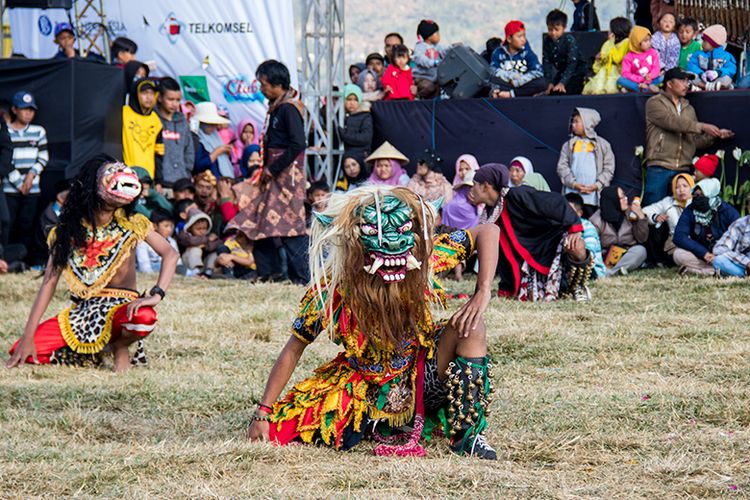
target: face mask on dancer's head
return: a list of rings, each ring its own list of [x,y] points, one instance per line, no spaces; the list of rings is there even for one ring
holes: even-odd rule
[[[141,194],[142,186],[135,171],[122,163],[106,163],[100,167],[98,174],[98,195],[101,200],[108,205],[116,207],[121,207],[127,205],[137,198]]]

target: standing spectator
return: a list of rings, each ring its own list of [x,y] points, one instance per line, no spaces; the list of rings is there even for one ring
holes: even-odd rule
[[[58,46],[58,50],[53,59],[73,59],[78,55],[74,46],[75,44],[75,34],[72,26],[66,22],[61,23],[56,23],[54,30],[54,41]]]
[[[49,160],[46,131],[43,126],[32,124],[38,108],[33,95],[25,91],[18,91],[13,98],[10,116],[9,135],[13,145],[12,162],[13,168],[3,180],[3,189],[8,207],[9,221],[9,242],[22,244],[26,251],[30,250],[32,241],[34,220],[40,195],[40,177]]]
[[[699,122],[694,109],[685,97],[689,87],[689,74],[678,68],[667,71],[664,77],[664,90],[658,95],[647,100],[645,113],[646,125],[646,146],[645,159],[647,167],[643,202],[644,206],[654,203],[669,195],[669,187],[673,178],[677,173],[689,171],[696,148],[707,148],[718,138],[728,139],[734,136],[734,132],[726,129],[721,129],[715,125]]]
[[[380,78],[377,73],[369,69],[365,69],[360,75],[357,85],[362,89],[364,102],[373,102],[381,100],[384,96],[384,92],[382,90],[382,84]]]
[[[437,82],[438,76],[437,66],[442,62],[445,57],[447,52],[446,48],[439,44],[441,38],[438,24],[430,20],[421,20],[417,29],[418,42],[417,40],[412,57],[415,65],[413,74],[414,78],[414,82],[417,87],[417,94],[419,98],[428,99],[437,96],[440,90]]]
[[[135,54],[137,53],[138,47],[134,41],[125,37],[117,37],[111,44],[110,49],[113,62],[116,66],[122,68],[129,62],[135,59]]]
[[[570,131],[571,137],[562,147],[557,166],[557,173],[561,180],[564,193],[577,193],[582,196],[584,202],[583,213],[589,218],[599,206],[599,194],[604,188],[609,186],[615,172],[615,158],[610,143],[596,133],[595,128],[602,120],[597,110],[586,108],[576,108],[571,118]]]
[[[157,112],[162,124],[162,135],[164,146],[164,156],[162,164],[162,186],[171,189],[177,180],[187,178],[192,174],[195,157],[192,135],[187,120],[180,110],[182,95],[178,82],[169,77],[161,78],[159,83],[160,89],[158,100],[158,108]]]
[[[730,205],[722,200],[720,196],[720,183],[718,179],[709,178],[698,182],[693,189],[693,198],[691,204],[686,207],[679,220],[674,232],[673,241],[677,248],[672,256],[679,269],[680,274],[689,273],[703,275],[710,275],[714,273],[714,246],[734,221],[739,218],[739,213]]]
[[[570,34],[565,32],[568,18],[564,12],[556,9],[548,14],[546,20],[548,32],[543,42],[543,63],[544,75],[548,82],[547,93],[576,95],[581,93],[583,89],[583,81],[586,70],[585,62],[582,58],[575,38]]]
[[[452,184],[447,180],[441,172],[442,160],[435,150],[426,149],[423,154],[417,161],[416,173],[411,178],[407,187],[428,201],[432,202],[442,199],[442,204],[450,202],[453,196]]]
[[[136,60],[132,60],[125,64],[123,68],[124,86],[126,93],[126,98],[129,98],[129,93],[132,86],[135,82],[141,79],[146,78],[150,75],[150,69],[146,64]]]
[[[666,71],[679,66],[681,42],[675,33],[676,19],[673,13],[664,13],[658,21],[658,28],[652,37],[652,46],[658,52],[662,71]]]
[[[732,223],[724,234],[717,242],[713,250],[714,255],[713,264],[714,268],[724,276],[745,277],[750,275],[750,216],[745,216]],[[744,201],[750,209],[750,196]]]
[[[716,24],[708,27],[702,32],[702,50],[694,53],[690,59],[687,70],[695,75],[694,85],[704,90],[711,90],[732,89],[734,77],[737,71],[736,60],[732,54],[726,50],[727,38],[726,29],[721,25]]]
[[[571,31],[577,32],[596,31],[600,31],[600,25],[594,5],[587,0],[572,0],[575,7],[573,19],[573,23],[571,27]]]
[[[393,58],[392,49],[397,45],[403,45],[404,41],[403,37],[398,33],[393,32],[388,34],[384,37],[384,50],[385,56],[384,61],[386,66],[392,64]]]
[[[362,91],[358,86],[351,84],[346,84],[344,91],[345,102],[344,105],[346,113],[344,127],[340,129],[339,134],[344,143],[345,154],[355,156],[360,163],[370,154],[372,141],[374,130],[372,117],[370,113],[370,107],[369,103],[364,103]]]
[[[225,178],[234,179],[234,168],[231,162],[230,154],[232,150],[232,145],[224,143],[218,131],[218,126],[230,123],[227,119],[220,116],[214,103],[208,102],[203,102],[196,105],[195,118],[200,122],[195,143],[195,161],[192,173],[196,174],[209,170],[216,179]]]
[[[310,278],[307,255],[308,239],[305,216],[305,176],[304,165],[305,137],[303,119],[303,107],[297,91],[291,88],[289,71],[285,65],[275,60],[264,61],[255,71],[262,92],[269,102],[267,122],[268,126],[263,139],[264,162],[260,182],[260,194],[251,200],[249,205],[234,218],[233,222],[254,244],[253,251],[259,280],[270,280],[272,276],[281,274],[280,249],[285,250],[288,266],[288,274],[291,281],[297,284],[307,284]]]
[[[383,76],[384,71],[385,67],[384,57],[378,53],[370,53],[366,59],[366,63],[367,69],[369,69],[376,73],[379,78]]]
[[[698,24],[696,20],[692,18],[683,18],[679,23],[677,33],[681,45],[679,62],[678,66],[685,71],[693,54],[701,50],[703,45],[694,38],[698,32]]]
[[[629,34],[632,28],[631,21],[623,17],[616,17],[611,20],[608,40],[604,43],[596,57],[593,67],[594,77],[584,86],[583,95],[610,94],[618,93],[617,81],[621,75],[622,62],[629,49]]]
[[[492,56],[491,69],[497,79],[492,85],[492,96],[498,98],[509,98],[519,96],[531,96],[545,92],[548,84],[544,78],[542,66],[527,41],[525,26],[521,21],[515,20],[509,22],[505,27],[506,41],[494,51]]]
[[[639,92],[651,92],[655,93],[659,91],[658,85],[662,82],[663,78],[660,74],[661,63],[658,52],[652,48],[651,35],[647,28],[635,26],[629,36],[629,52],[624,56],[622,67],[622,73],[617,83],[624,91]]]
[[[409,64],[409,52],[406,46],[402,45],[398,45],[393,48],[393,63],[389,65],[382,78],[382,83],[384,87],[385,96],[384,100],[407,100],[412,101],[417,92],[417,88],[414,84],[412,70]]]
[[[132,167],[139,166],[146,170],[157,186],[161,186],[162,180],[162,163],[164,152],[164,146],[162,132],[162,123],[158,115],[154,110],[157,103],[157,85],[152,79],[144,78],[132,83],[128,105],[123,106],[122,115],[123,124],[122,133],[123,160],[125,164]]]

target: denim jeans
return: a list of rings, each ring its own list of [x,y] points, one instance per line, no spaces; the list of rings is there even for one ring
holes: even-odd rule
[[[714,268],[720,271],[723,276],[745,277],[746,267],[736,262],[724,255],[714,256],[713,264]]]
[[[681,172],[658,166],[649,166],[646,170],[646,174],[644,196],[641,204],[644,207],[661,200],[665,197],[670,195],[672,179]]]
[[[647,89],[641,89],[638,83],[621,76],[617,81],[618,85],[632,92],[651,92]],[[656,85],[657,86],[661,84],[663,80],[663,76],[660,76],[652,81],[652,85]]]

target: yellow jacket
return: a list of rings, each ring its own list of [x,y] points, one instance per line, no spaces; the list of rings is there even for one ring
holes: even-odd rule
[[[139,114],[129,106],[123,106],[122,115],[123,120],[122,133],[123,162],[130,167],[139,166],[147,170],[152,179],[158,184],[161,180],[161,163],[164,153],[164,146],[161,133],[162,123],[156,112],[151,112],[146,115]]]

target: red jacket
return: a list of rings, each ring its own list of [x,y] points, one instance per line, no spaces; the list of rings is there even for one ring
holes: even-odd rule
[[[385,89],[389,85],[392,91],[386,94],[384,100],[393,100],[402,99],[415,100],[410,88],[413,84],[412,68],[408,67],[403,71],[394,64],[390,64],[385,70],[382,79],[382,84]]]

